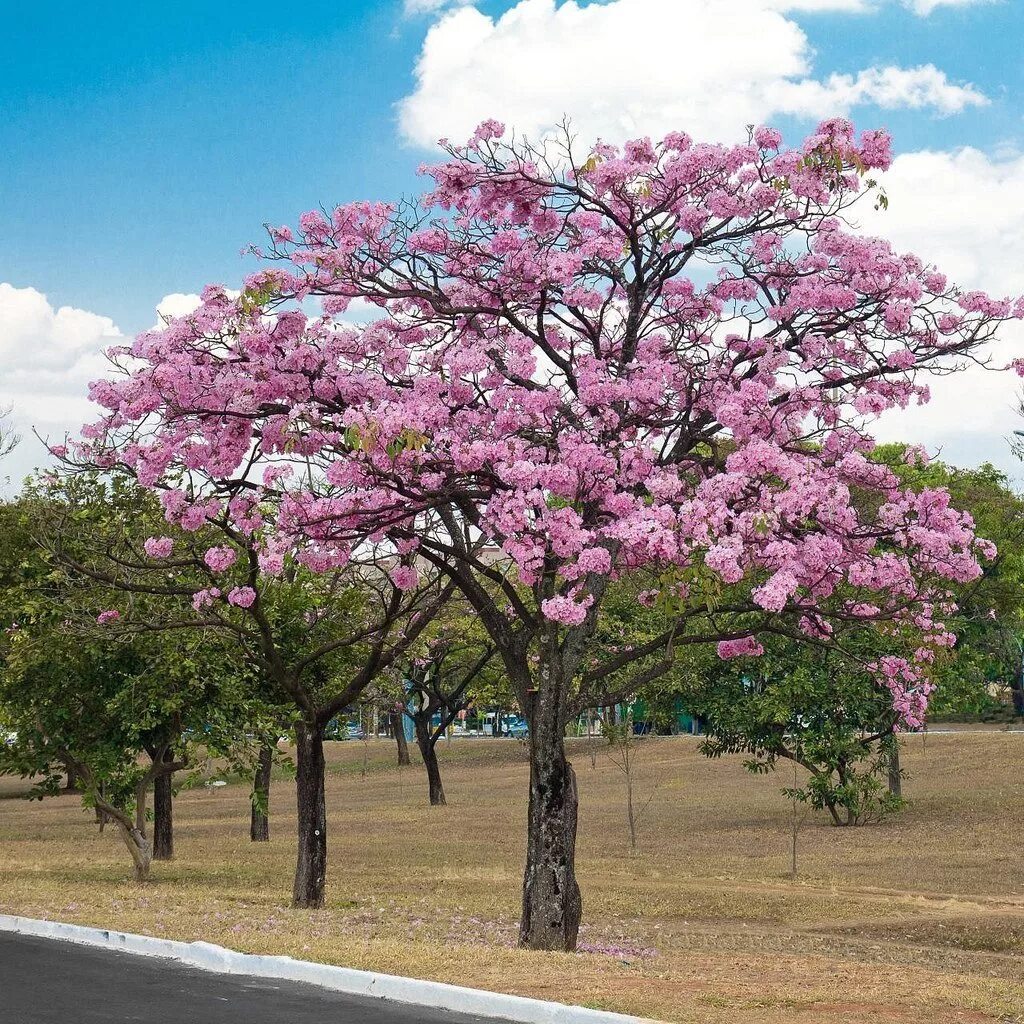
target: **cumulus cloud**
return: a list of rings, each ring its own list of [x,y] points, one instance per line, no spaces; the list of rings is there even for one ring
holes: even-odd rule
[[[200,295],[193,293],[170,293],[162,298],[156,307],[156,320],[151,329],[159,329],[165,326],[169,320],[187,315],[195,311],[201,303]],[[238,295],[228,290],[230,294]]]
[[[23,440],[0,464],[0,484],[15,489],[27,473],[49,461],[47,451],[35,434],[55,442],[68,433],[76,434],[83,423],[95,418],[96,411],[87,400],[87,383],[106,374],[110,368],[104,353],[110,346],[124,344],[128,340],[110,317],[70,306],[54,307],[45,294],[31,287],[18,288],[8,283],[0,283],[0,406],[12,408],[11,423]],[[198,305],[198,297],[175,294],[162,299],[157,310],[177,316]]]
[[[890,239],[899,250],[910,251],[937,265],[953,281],[967,288],[980,288],[998,296],[1024,295],[1024,186],[1024,154],[997,159],[969,147],[955,152],[917,152],[899,156],[884,178],[890,209],[877,212],[867,208],[859,218],[863,229]],[[972,367],[964,372],[932,381],[932,401],[924,407],[886,414],[878,432],[885,439],[906,439],[937,449],[951,462],[967,465],[989,460],[1020,477],[1021,465],[1010,453],[1005,439],[1013,429],[1024,427],[1017,411],[1022,381],[1012,372],[995,372]],[[1024,354],[1024,328],[1014,323],[1005,328],[991,355],[994,366]]]
[[[865,68],[856,73],[814,77],[811,46],[793,14],[828,10],[854,13],[871,9],[861,0],[613,0],[607,3],[548,0],[523,0],[495,19],[470,6],[446,12],[428,31],[415,68],[416,89],[398,105],[402,135],[417,145],[430,146],[441,136],[461,141],[486,117],[495,117],[534,139],[550,130],[568,114],[584,141],[599,136],[608,139],[680,129],[705,139],[734,139],[749,125],[784,114],[820,118],[870,103],[888,109],[905,107],[949,114],[987,101],[975,87],[951,82],[943,72],[930,64],[909,68],[882,66]],[[651,34],[654,25],[659,39],[674,41],[671,46],[660,45]]]
[[[22,438],[21,444],[0,466],[0,475],[16,482],[35,465],[44,460],[45,449],[33,435],[33,429],[43,436],[61,437],[68,429],[76,429],[88,418],[87,383],[103,373],[107,365],[103,351],[125,339],[111,318],[69,306],[54,308],[44,294],[33,288],[17,288],[8,283],[0,283],[0,363],[4,367],[0,380],[0,407],[12,407],[12,422]]]

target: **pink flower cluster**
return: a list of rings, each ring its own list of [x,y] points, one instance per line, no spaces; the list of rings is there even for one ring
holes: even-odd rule
[[[143,544],[145,552],[149,557],[162,559],[168,557],[172,554],[174,546],[173,539],[166,537],[153,537],[147,539]]]
[[[242,608],[249,608],[255,603],[256,597],[256,592],[253,588],[246,586],[233,588],[229,593],[227,600],[232,605]]]
[[[221,572],[225,571],[233,565],[237,558],[237,553],[233,548],[225,546],[210,547],[204,554],[204,561],[209,568],[216,572]]]
[[[716,645],[719,658],[728,659],[745,656],[759,656],[764,653],[764,649],[754,636],[746,636],[741,638],[722,640]]]

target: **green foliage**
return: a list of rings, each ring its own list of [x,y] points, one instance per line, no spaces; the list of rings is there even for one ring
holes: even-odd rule
[[[120,592],[90,577],[72,576],[44,541],[59,502],[61,522],[99,537],[98,529],[138,536],[146,527],[148,509],[140,496],[103,488],[94,481],[80,490],[57,495],[43,488],[28,492],[21,500],[0,506],[0,619],[5,627],[0,644],[0,717],[12,737],[0,750],[0,771],[35,779],[33,795],[41,797],[56,791],[69,764],[80,772],[86,803],[94,802],[102,789],[106,801],[131,816],[149,770],[141,759],[167,749],[180,765],[233,749],[251,716],[252,675],[225,638],[207,631],[190,634],[143,629],[134,632],[97,624],[97,614],[116,605]],[[155,595],[139,593],[133,612],[143,624],[158,613]]]
[[[701,750],[712,758],[731,752],[752,755],[744,762],[749,771],[760,774],[774,770],[780,757],[798,763],[809,772],[806,785],[784,789],[785,794],[827,811],[835,824],[850,825],[879,820],[903,806],[900,799],[890,794],[880,777],[888,768],[888,755],[884,742],[896,725],[890,694],[854,662],[827,654],[819,647],[784,638],[769,638],[762,657],[705,663],[701,675],[690,674],[684,690],[684,704],[704,720],[706,733]],[[862,645],[875,639],[865,634]]]

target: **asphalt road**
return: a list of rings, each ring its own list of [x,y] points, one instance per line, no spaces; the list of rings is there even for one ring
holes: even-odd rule
[[[398,1024],[478,1024],[482,1018],[335,993],[308,984],[239,977],[203,971],[171,961],[9,933],[0,933],[0,1023],[5,1024],[120,1024],[125,1021],[152,1024]]]

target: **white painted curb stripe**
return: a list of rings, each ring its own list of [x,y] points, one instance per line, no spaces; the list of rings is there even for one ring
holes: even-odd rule
[[[528,1024],[650,1024],[640,1018],[605,1011],[435,982],[296,960],[287,956],[265,956],[240,953],[207,942],[185,942],[63,923],[0,914],[0,931],[61,940],[136,954],[171,959],[193,967],[218,973],[303,982],[352,995],[364,996]]]

